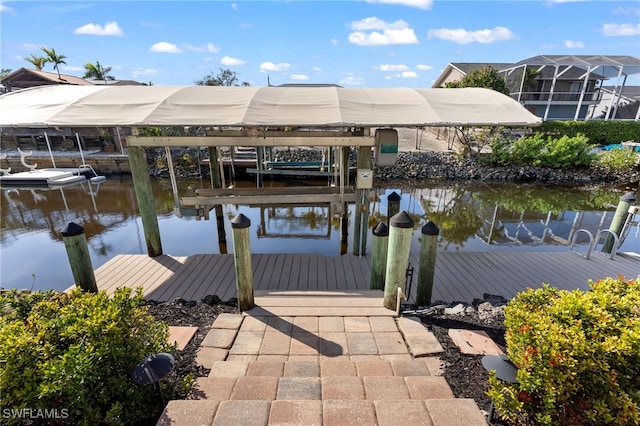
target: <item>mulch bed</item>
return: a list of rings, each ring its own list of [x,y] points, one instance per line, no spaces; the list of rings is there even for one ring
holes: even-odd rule
[[[477,330],[485,331],[504,352],[505,348],[505,330],[501,319],[480,319],[476,311],[457,315],[434,314],[421,316],[421,321],[438,339],[444,350],[439,356],[443,363],[445,377],[456,397],[461,398],[473,398],[482,410],[489,411],[491,400],[486,396],[488,375],[481,363],[482,356],[468,355],[463,354],[447,335],[450,328]],[[176,364],[173,374],[182,377],[190,373],[195,377],[207,376],[210,370],[196,364],[196,353],[215,319],[221,313],[240,313],[235,305],[225,304],[216,304],[212,305],[187,303],[178,303],[149,304],[149,313],[157,319],[165,322],[171,326],[197,326],[198,330],[185,350],[174,353]]]

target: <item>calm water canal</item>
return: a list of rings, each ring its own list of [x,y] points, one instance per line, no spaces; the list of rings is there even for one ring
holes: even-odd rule
[[[578,228],[586,228],[595,234],[598,229],[607,228],[624,189],[607,186],[568,187],[504,184],[427,182],[417,189],[391,187],[377,190],[369,227],[386,218],[387,206],[386,197],[395,190],[402,196],[401,209],[410,213],[416,222],[412,250],[419,250],[419,228],[430,219],[441,229],[439,251],[480,251],[513,250],[536,251],[568,250],[567,242]],[[85,228],[94,269],[119,254],[146,254],[146,247],[132,182],[127,178],[110,177],[100,185],[85,183],[60,189],[2,189],[0,248],[0,286],[5,288],[64,289],[74,282],[60,232],[69,222],[76,222]],[[251,219],[251,246],[255,253],[322,253],[328,255],[340,255],[345,249],[341,244],[341,217],[333,216],[329,206],[271,207],[225,205],[223,209],[229,254],[233,252],[229,220],[241,212]],[[164,254],[177,255],[225,252],[218,242],[215,214],[211,213],[211,221],[175,215],[170,180],[157,179],[153,181]],[[636,227],[631,230],[620,250],[640,252],[640,239]],[[193,195],[195,189],[202,186],[200,180],[181,180],[180,196]],[[349,212],[349,234],[347,252],[352,253],[353,229],[353,204]]]

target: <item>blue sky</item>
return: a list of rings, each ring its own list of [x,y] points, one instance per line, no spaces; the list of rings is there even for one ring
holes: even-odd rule
[[[259,86],[289,83],[333,83],[348,87],[429,87],[449,62],[516,62],[529,57],[548,54],[599,55],[640,55],[640,1],[578,1],[572,0],[522,1],[363,0],[359,1],[130,1],[0,1],[0,68],[33,67],[23,59],[33,54],[42,55],[40,47],[54,48],[58,54],[67,55],[66,64],[60,67],[63,73],[82,76],[85,63],[90,62],[112,67],[111,75],[119,79],[129,79],[161,85],[192,85],[195,80],[224,67],[236,72],[240,80]],[[638,76],[626,83],[640,84]],[[43,69],[53,71],[51,63]]]

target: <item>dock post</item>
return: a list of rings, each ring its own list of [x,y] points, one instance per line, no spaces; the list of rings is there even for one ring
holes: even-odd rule
[[[361,236],[361,224],[362,216],[361,209],[360,190],[356,190],[356,196],[354,212],[354,226],[353,249],[353,254],[357,256],[361,255],[360,254]]]
[[[609,228],[610,231],[615,232],[616,235],[620,236],[628,216],[629,209],[636,201],[636,197],[634,192],[629,192],[620,197],[619,203]],[[605,253],[611,253],[614,245],[614,238],[610,235],[608,235],[603,245],[602,251]]]
[[[422,235],[419,266],[418,281],[416,293],[416,306],[425,306],[430,304],[431,300],[434,281],[437,247],[439,229],[434,222],[430,221],[422,227],[421,231]]]
[[[97,294],[98,290],[85,234],[83,227],[71,221],[61,232],[67,253],[74,279],[76,285],[82,289]]]
[[[389,230],[387,226],[384,222],[380,222],[372,231],[373,236],[372,241],[371,273],[370,280],[370,289],[378,289],[383,290],[385,286],[384,283],[386,272],[389,234]]]
[[[400,205],[401,197],[398,193],[394,191],[387,198],[387,224],[389,224],[390,218],[399,213],[400,209]]]
[[[241,311],[245,311],[254,307],[253,279],[249,229],[251,224],[251,220],[242,214],[240,214],[231,220],[231,224],[233,231],[234,253],[234,260],[236,276],[236,283],[238,299],[238,307]]]
[[[212,188],[220,188],[222,187],[218,156],[218,148],[215,146],[208,147],[209,157],[209,167],[211,184]],[[227,245],[222,206],[219,204],[215,206],[215,212],[217,227],[219,249],[221,254],[226,254],[226,245]]]
[[[154,196],[147,164],[145,150],[141,147],[130,146],[128,149],[128,157],[130,165],[132,178],[144,231],[147,249],[149,257],[155,257],[162,254],[162,248]]]
[[[356,215],[355,219],[354,252],[355,255],[366,255],[366,247],[369,225],[368,225],[370,205],[368,197],[369,192],[372,188],[373,182],[373,172],[372,168],[371,147],[359,146],[357,152],[357,165],[358,175],[356,179],[356,207],[355,211]]]
[[[391,217],[390,224],[387,262],[385,279],[384,300],[384,306],[388,309],[395,310],[399,286],[404,294],[405,288],[406,272],[408,264],[414,221],[405,210]]]
[[[342,207],[343,211],[341,218],[341,231],[340,248],[341,246],[340,254],[342,255],[347,254],[348,250],[348,239],[349,217],[349,212],[348,203],[344,202]]]

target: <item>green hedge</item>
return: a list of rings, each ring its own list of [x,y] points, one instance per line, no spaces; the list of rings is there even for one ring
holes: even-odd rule
[[[512,165],[535,166],[558,168],[571,167],[590,166],[596,155],[589,153],[593,147],[582,133],[571,137],[566,135],[558,138],[551,136],[546,136],[541,133],[537,133],[531,136],[519,139],[512,143],[507,140],[500,140],[491,145],[491,152],[486,158],[489,162],[499,165]]]
[[[507,355],[519,367],[515,384],[503,383],[491,373],[489,393],[500,415],[517,424],[551,425],[640,425],[640,278],[629,280],[619,277],[590,282],[591,290],[586,292],[558,290],[547,285],[537,290],[530,289],[517,295],[506,307],[505,315]]]
[[[573,137],[582,134],[586,136],[592,144],[600,145],[615,144],[628,141],[640,141],[640,121],[630,121],[610,120],[606,121],[598,120],[591,120],[589,121],[547,121],[543,122],[542,126],[535,129],[536,131],[555,136],[568,136]]]
[[[91,294],[76,290],[70,293],[21,293],[13,291],[0,294],[0,306],[4,310],[0,320],[0,415],[2,424],[21,424],[38,416],[57,417],[46,422],[55,424],[135,424],[146,419],[156,419],[163,408],[153,386],[139,386],[132,381],[131,374],[136,364],[148,355],[173,350],[168,343],[168,326],[155,320],[146,310],[140,289],[132,294],[132,289],[118,289],[111,298],[105,293]],[[167,396],[171,397],[182,384],[162,381]]]

